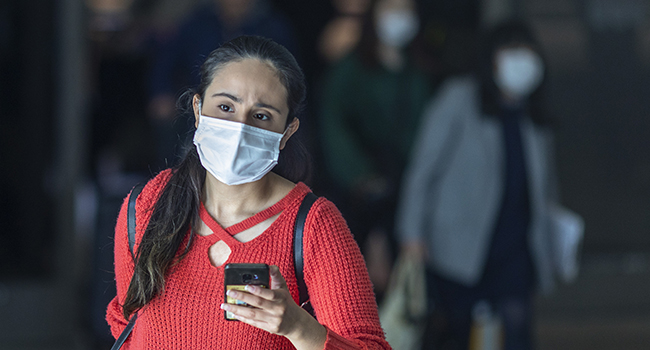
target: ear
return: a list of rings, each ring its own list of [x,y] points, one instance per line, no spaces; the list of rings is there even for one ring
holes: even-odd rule
[[[198,128],[199,118],[201,110],[201,100],[199,95],[195,94],[193,98],[192,105],[195,118],[195,128]]]
[[[280,145],[280,150],[284,149],[288,140],[299,128],[300,123],[298,118],[294,118],[287,128],[283,137],[281,140]]]

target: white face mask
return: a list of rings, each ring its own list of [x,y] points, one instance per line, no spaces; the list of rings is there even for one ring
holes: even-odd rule
[[[277,163],[280,151],[280,143],[284,134],[254,127],[241,123],[200,115],[199,122],[193,141],[196,146],[201,163],[215,178],[228,185],[237,185],[257,181],[273,169]]]
[[[526,48],[515,48],[511,49],[504,49],[496,53],[496,67],[495,82],[501,91],[506,94],[516,98],[524,98],[529,96],[542,83],[544,72],[544,65],[540,57],[533,50]]]
[[[414,38],[418,31],[419,27],[419,19],[412,11],[406,10],[395,10],[379,14],[377,25],[377,34],[380,41],[389,46],[403,48]]]

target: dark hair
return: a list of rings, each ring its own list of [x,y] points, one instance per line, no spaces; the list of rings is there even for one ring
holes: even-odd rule
[[[480,41],[481,45],[478,58],[478,75],[481,87],[481,96],[483,115],[489,115],[496,116],[500,115],[501,107],[501,94],[494,80],[494,60],[495,54],[500,48],[511,45],[523,44],[532,48],[541,58],[545,65],[544,76],[541,85],[529,96],[528,111],[532,119],[536,124],[543,125],[548,124],[549,120],[546,116],[544,102],[544,94],[548,69],[546,60],[535,36],[529,26],[524,22],[517,20],[511,20],[498,25],[486,33]]]
[[[164,289],[165,277],[169,268],[180,261],[189,250],[192,240],[192,235],[187,236],[191,226],[197,227],[200,219],[198,213],[206,172],[201,164],[195,147],[188,147],[185,155],[179,164],[172,169],[172,173],[154,206],[152,214],[137,252],[134,273],[129,286],[123,307],[123,313],[126,320],[133,313],[143,307]],[[303,110],[306,93],[305,78],[295,59],[287,49],[269,39],[256,36],[241,36],[223,44],[206,58],[201,68],[201,80],[196,91],[190,90],[183,96],[189,102],[194,94],[199,94],[202,100],[216,73],[228,63],[241,61],[245,59],[256,59],[267,63],[275,69],[281,82],[286,87],[289,111],[287,126]],[[281,153],[278,165],[273,171],[295,182],[306,181],[310,174],[310,166],[305,148],[292,136]],[[181,245],[187,240],[184,250],[180,253]]]

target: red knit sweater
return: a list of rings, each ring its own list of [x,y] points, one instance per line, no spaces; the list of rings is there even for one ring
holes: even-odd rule
[[[232,251],[226,263],[264,263],[278,266],[295,301],[299,300],[294,269],[292,245],[295,218],[302,199],[310,189],[300,182],[288,195],[271,207],[240,223],[224,229],[217,225],[216,232],[208,236],[196,236],[189,252],[168,274],[164,291],[140,311],[135,327],[122,349],[294,349],[289,340],[240,322],[226,321],[220,308],[223,298],[224,265],[218,268],[211,265],[207,249],[222,238]],[[306,220],[303,243],[305,280],[318,321],[328,329],[325,349],[390,349],[379,322],[375,300],[363,258],[342,216],[332,203],[320,197],[313,206]],[[115,269],[117,295],[108,306],[106,317],[116,339],[126,326],[121,307],[133,272],[133,261],[128,248],[127,219],[128,197],[123,204],[117,221],[115,240]],[[146,184],[136,202],[136,250],[150,218],[152,206],[172,173],[168,169]],[[282,213],[265,232],[250,242],[242,243],[234,239],[233,235],[268,218],[271,213]]]

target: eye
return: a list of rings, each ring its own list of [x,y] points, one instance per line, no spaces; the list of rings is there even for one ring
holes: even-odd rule
[[[268,120],[271,118],[268,115],[260,113],[258,113],[253,115],[254,118],[260,120]]]
[[[224,112],[232,112],[233,109],[230,106],[223,104],[219,105],[218,108]]]

